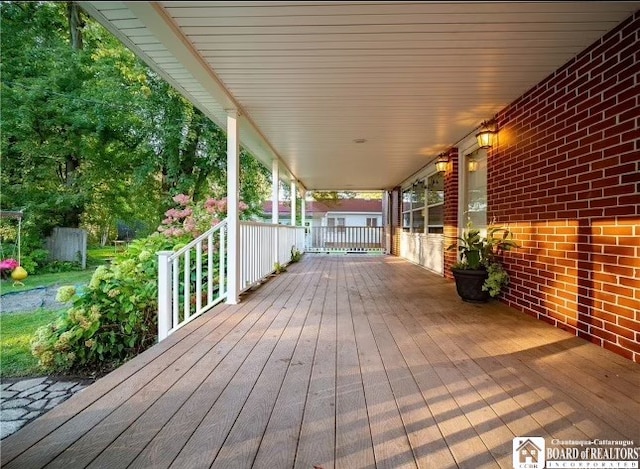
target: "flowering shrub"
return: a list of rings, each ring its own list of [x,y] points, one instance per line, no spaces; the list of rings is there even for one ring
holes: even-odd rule
[[[155,234],[133,242],[126,251],[110,266],[101,266],[96,269],[89,284],[84,290],[82,295],[78,295],[74,287],[60,287],[56,299],[61,302],[71,302],[71,307],[63,313],[56,322],[42,327],[37,330],[31,345],[33,354],[38,358],[41,366],[47,371],[88,370],[99,372],[107,371],[139,353],[155,343],[157,331],[157,251],[174,249],[175,241],[159,234]]]
[[[64,312],[56,322],[42,327],[37,331],[32,343],[32,352],[46,371],[81,371],[106,372],[138,354],[156,342],[157,336],[157,251],[176,250],[226,217],[226,200],[208,199],[195,204],[187,195],[180,194],[173,198],[178,207],[167,211],[157,234],[132,242],[111,266],[101,266],[97,268],[82,295],[78,295],[74,287],[61,287],[56,298],[59,302],[70,303],[70,308]],[[247,206],[241,203],[240,210],[245,211]],[[205,268],[201,274],[209,275]]]
[[[12,258],[8,258],[0,261],[0,277],[3,279],[8,279],[12,271],[19,265],[18,261]]]
[[[170,209],[165,214],[166,217],[158,228],[158,231],[169,237],[180,237],[187,236],[192,239],[207,231],[225,218],[227,211],[227,199],[223,198],[218,200],[211,198],[194,203],[190,197],[184,194],[179,194],[173,197],[173,200],[179,207]],[[249,207],[243,202],[239,202],[239,210],[241,214]]]

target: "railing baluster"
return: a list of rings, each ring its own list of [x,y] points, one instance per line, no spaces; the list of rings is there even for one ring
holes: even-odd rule
[[[171,329],[175,328],[179,322],[179,313],[180,309],[179,298],[179,280],[180,274],[179,265],[180,263],[179,258],[175,258],[173,262],[173,286],[172,290],[173,296],[173,309],[172,313],[173,322],[171,326]]]
[[[210,233],[207,238],[207,303],[207,307],[211,304],[213,300],[213,287],[214,271],[213,267],[214,253],[214,234]]]
[[[222,297],[226,296],[226,225],[220,229],[219,236],[219,262],[220,266],[219,271],[219,289],[218,296]]]
[[[200,241],[196,246],[196,293],[195,291],[196,297],[195,314],[199,314],[202,309],[202,242]]]
[[[186,250],[184,257],[184,295],[183,302],[184,308],[183,317],[186,321],[190,316],[190,250]]]

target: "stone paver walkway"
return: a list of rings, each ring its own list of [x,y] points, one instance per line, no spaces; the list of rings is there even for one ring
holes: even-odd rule
[[[52,310],[64,309],[67,305],[59,303],[55,299],[60,285],[46,287],[39,287],[29,290],[5,293],[0,296],[0,312],[5,313],[32,311],[41,308]]]
[[[91,384],[89,380],[60,380],[44,376],[35,378],[6,380],[0,383],[0,439],[3,439],[13,433],[32,420],[38,417]]]

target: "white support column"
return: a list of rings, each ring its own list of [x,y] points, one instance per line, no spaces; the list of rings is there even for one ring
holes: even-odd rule
[[[304,236],[303,241],[303,250],[306,250],[309,245],[307,240],[306,219],[306,190],[301,188],[301,225],[304,229],[303,236]]]
[[[301,226],[304,227],[306,226],[306,190],[302,189],[301,192]]]
[[[227,110],[227,224],[227,252],[228,258],[227,269],[228,273],[227,280],[227,304],[237,304],[239,300],[240,278],[240,241],[239,218],[239,145],[238,120],[238,114],[236,110]]]
[[[279,163],[277,159],[272,161],[272,224],[279,224]]]
[[[292,179],[290,184],[291,202],[291,224],[292,226],[296,226],[296,213],[297,209],[296,205],[297,193],[297,186],[295,180]]]
[[[279,224],[279,163],[277,159],[272,161],[272,224]],[[272,261],[274,265],[279,262],[279,230],[275,230],[274,239],[274,243],[272,249]]]

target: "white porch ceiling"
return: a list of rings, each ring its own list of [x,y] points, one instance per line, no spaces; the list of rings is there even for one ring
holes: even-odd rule
[[[269,167],[273,159],[280,160],[285,179],[296,178],[306,189],[382,189],[394,187],[470,133],[484,120],[492,116],[640,8],[640,2],[475,2],[227,1],[103,2],[79,2],[93,16],[224,129],[227,108],[241,111],[241,143]]]

